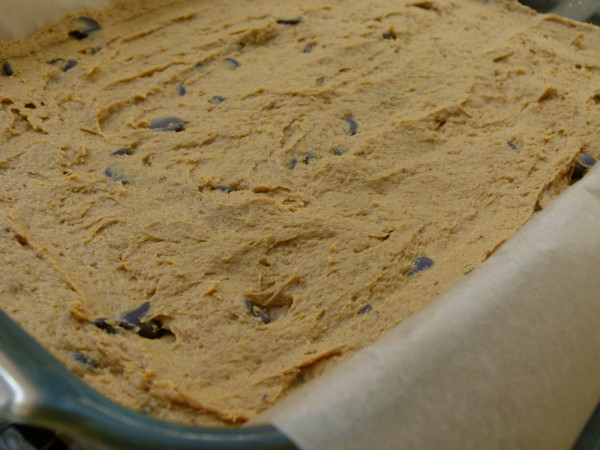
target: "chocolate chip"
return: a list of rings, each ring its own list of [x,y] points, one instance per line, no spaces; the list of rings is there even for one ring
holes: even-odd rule
[[[302,17],[298,17],[294,18],[281,18],[276,21],[278,24],[294,26],[300,24],[302,21]]]
[[[96,31],[101,29],[101,25],[96,21],[89,17],[85,17],[81,16],[83,17],[78,17],[72,20],[70,26],[69,36],[73,37],[79,40],[83,39],[87,37],[92,33]]]
[[[246,307],[251,315],[255,316],[254,311],[254,305],[250,300],[246,299],[244,299],[243,302]]]
[[[250,313],[253,317],[259,317],[263,323],[267,324],[271,322],[271,317],[267,311],[254,304],[250,300],[246,299],[242,301]]]
[[[303,53],[311,53],[314,46],[314,44],[310,43],[308,45],[307,43],[303,49]]]
[[[202,61],[200,61],[196,63],[195,67],[199,69],[201,69],[205,67],[206,65],[206,63]]]
[[[235,189],[231,188],[227,186],[219,185],[218,185],[213,189],[228,193],[234,192]]]
[[[153,319],[145,323],[141,323],[138,330],[137,334],[141,337],[148,339],[156,339],[161,338],[168,335],[174,335],[171,331],[165,328],[162,328],[161,322],[155,319]]]
[[[116,156],[129,155],[133,155],[134,153],[131,149],[125,148],[121,148],[111,153],[110,156]]]
[[[383,39],[390,40],[394,40],[398,37],[396,35],[393,31],[383,32],[382,35]]]
[[[571,178],[572,181],[576,181],[582,178],[592,166],[594,166],[597,160],[591,155],[584,153],[580,153],[577,157],[574,164],[572,171]]]
[[[150,310],[150,302],[145,302],[137,308],[124,314],[121,319],[117,324],[123,329],[136,332],[138,336],[148,339],[156,339],[173,334],[169,329],[163,328],[162,323],[158,320],[154,318],[147,320],[143,320]],[[98,319],[92,323],[110,334],[116,333],[115,328],[108,324],[106,319]]]
[[[64,66],[63,71],[65,72],[69,70],[77,65],[77,61],[73,60],[67,60]]]
[[[271,319],[267,312],[262,310],[258,310],[257,314],[257,318],[258,316],[264,324],[269,324],[271,321]]]
[[[112,168],[108,167],[109,168],[106,168],[104,172],[106,176],[116,181],[118,181],[125,185],[129,184],[129,180],[123,175],[116,172]]]
[[[2,63],[2,75],[8,77],[14,74],[14,71],[11,65],[8,61],[6,61]]]
[[[367,313],[373,310],[372,306],[369,304],[367,304],[356,314],[361,315],[362,315]]]
[[[298,162],[299,161],[295,158],[294,158],[290,160],[289,168],[292,169],[294,169],[296,166]]]
[[[149,128],[156,131],[165,132],[172,132],[170,131],[179,132],[185,130],[185,124],[182,120],[177,117],[173,116],[164,116],[162,117],[156,118],[150,121]]]
[[[78,352],[74,352],[76,353],[73,353],[73,358],[77,361],[92,368],[99,368],[98,364],[86,355],[82,353]]]
[[[232,58],[227,58],[226,60],[232,68],[236,69],[237,68],[241,66],[241,62],[240,64],[236,59]]]
[[[343,154],[347,152],[346,151],[345,149],[340,147],[337,147],[332,150],[332,152],[333,154],[338,156]]]
[[[226,98],[219,96],[214,96],[208,101],[213,104],[219,104],[225,101],[226,99]]]
[[[106,318],[101,318],[94,320],[92,323],[93,325],[109,334],[116,334],[117,330],[110,324],[108,323]]]
[[[139,328],[138,333],[139,336],[150,339],[154,339],[157,337],[156,334],[156,329],[149,323],[142,323]]]
[[[511,141],[507,141],[507,145],[513,150],[517,150],[519,148]]]
[[[434,265],[434,261],[426,256],[420,256],[414,259],[414,267],[407,271],[406,274],[410,276],[429,269]]]
[[[136,328],[136,326],[124,321],[118,321],[117,324],[122,328],[129,331],[134,331]]]
[[[50,64],[58,67],[64,72],[65,72],[71,69],[77,65],[77,61],[73,60],[65,60],[61,58],[54,58],[48,63]]]
[[[309,151],[306,155],[302,160],[305,165],[308,165],[312,160],[316,159],[316,155],[314,153],[310,152]]]
[[[178,92],[180,96],[184,96],[187,92],[186,88],[183,84],[179,84],[178,87]]]
[[[345,118],[342,120],[344,120],[348,123],[349,127],[347,133],[348,135],[353,136],[355,135],[358,129],[358,125],[356,121],[354,119],[350,118]]]
[[[150,302],[146,302],[141,305],[133,310],[126,313],[123,316],[124,321],[130,324],[139,326],[141,323],[143,317],[149,312],[150,308]]]

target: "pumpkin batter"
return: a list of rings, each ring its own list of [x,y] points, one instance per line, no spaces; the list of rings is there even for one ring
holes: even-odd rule
[[[5,268],[0,283],[0,307],[91,386],[125,406],[176,423],[217,426],[243,423],[306,381],[371,343],[470,272],[569,184],[573,164],[579,153],[600,154],[595,135],[600,124],[600,32],[597,28],[535,13],[511,1],[449,0],[307,0],[286,2],[275,0],[127,1],[55,23],[29,40],[0,43],[0,261]]]

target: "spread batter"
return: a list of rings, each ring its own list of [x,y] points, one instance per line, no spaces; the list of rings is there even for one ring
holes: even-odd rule
[[[600,153],[595,135],[600,125],[600,31],[596,28],[534,13],[512,1],[448,0],[308,0],[284,2],[277,0],[129,1],[55,23],[29,40],[0,43],[0,259],[4,269],[0,284],[0,307],[91,386],[123,405],[168,421],[215,426],[242,423],[315,376],[369,344],[465,276],[569,184],[574,160],[591,161]]]

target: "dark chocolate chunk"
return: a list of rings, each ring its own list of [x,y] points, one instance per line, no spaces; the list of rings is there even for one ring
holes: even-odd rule
[[[150,302],[146,302],[137,308],[131,311],[124,314],[122,318],[126,323],[138,326],[140,325],[144,316],[149,312],[150,308]]]
[[[414,259],[414,267],[407,271],[406,274],[410,276],[422,272],[431,268],[434,264],[433,260],[425,256],[420,256]]]
[[[306,155],[302,160],[304,164],[308,165],[312,160],[316,158],[316,156],[314,153],[310,152],[309,151]]]
[[[263,323],[267,324],[271,322],[271,317],[267,311],[254,304],[250,300],[246,299],[242,301],[250,313],[253,317],[259,317]]]
[[[136,326],[124,321],[118,321],[117,324],[122,328],[129,331],[134,331],[136,328]]]
[[[65,60],[61,58],[53,58],[49,63],[49,64],[54,65],[58,67],[64,72],[65,72],[71,69],[77,65],[77,61],[73,60]]]
[[[271,321],[271,319],[267,311],[261,310],[259,309],[257,312],[257,317],[259,317],[264,324],[269,324]]]
[[[157,329],[154,327],[149,323],[141,323],[138,332],[139,337],[140,336],[149,339],[155,339],[157,336]]]
[[[129,184],[129,180],[124,176],[116,172],[111,168],[109,167],[105,169],[105,175],[110,178],[116,181],[120,181],[123,185],[125,185]]]
[[[582,178],[592,166],[594,166],[597,160],[591,155],[584,153],[580,153],[577,157],[574,164],[572,171],[571,178],[572,181],[576,181]]]
[[[178,87],[178,92],[180,96],[184,96],[187,92],[186,88],[183,84],[179,84]]]
[[[291,160],[289,166],[290,169],[294,169],[296,166],[298,162],[299,161],[295,158],[294,158],[292,159]]]
[[[394,40],[396,39],[396,35],[394,32],[390,31],[382,33],[382,35],[383,39],[390,40]]]
[[[308,45],[307,43],[303,49],[303,53],[311,53],[314,46],[314,44],[310,43]]]
[[[216,185],[218,186],[215,186],[215,190],[217,190],[228,193],[234,192],[235,189],[231,188],[227,186],[220,185]]]
[[[8,77],[14,74],[14,71],[11,65],[8,61],[6,61],[2,63],[2,75]]]
[[[92,323],[93,325],[109,334],[115,334],[117,331],[112,325],[108,323],[106,318],[101,318],[94,320]]]
[[[286,25],[290,25],[292,26],[300,24],[302,21],[302,17],[298,16],[300,17],[292,18],[283,18],[277,19],[277,23],[279,24]]]
[[[174,335],[169,329],[163,328],[161,322],[155,319],[150,320],[150,321],[140,324],[137,334],[141,337],[148,339],[156,339],[161,338],[168,335]]]
[[[367,304],[356,314],[361,315],[362,315],[367,313],[373,310],[372,306],[369,304]]]
[[[255,316],[254,309],[254,305],[250,300],[246,299],[244,299],[243,302],[246,307],[251,315]]]
[[[87,37],[92,33],[96,31],[101,29],[101,25],[95,20],[89,17],[78,17],[72,20],[70,26],[69,36],[73,37],[79,40],[83,39]]]
[[[110,156],[116,156],[129,155],[133,155],[134,152],[130,149],[126,148],[121,148],[111,153]]]
[[[67,60],[64,66],[63,71],[65,72],[69,70],[77,65],[77,61],[73,60]]]
[[[342,120],[344,120],[348,123],[349,127],[347,134],[349,134],[351,136],[355,135],[358,129],[358,125],[356,121],[354,119],[350,118],[345,118]]]
[[[76,353],[73,353],[73,358],[77,361],[92,368],[99,368],[98,364],[86,355],[82,353],[78,352],[74,352]]]
[[[332,152],[333,154],[338,156],[343,154],[347,152],[346,151],[345,149],[340,147],[337,147],[332,150]]]
[[[164,116],[162,117],[156,118],[150,121],[149,128],[156,131],[165,132],[172,132],[170,131],[179,132],[185,130],[185,124],[182,120],[177,117],[173,116]]]
[[[240,64],[236,59],[232,58],[227,58],[226,60],[233,69],[237,68],[241,66],[241,62]]]
[[[507,141],[507,145],[513,150],[517,150],[517,146],[511,141]]]
[[[199,69],[204,68],[206,65],[206,63],[202,61],[200,61],[196,63],[195,67]]]
[[[224,97],[218,96],[214,96],[210,99],[210,103],[214,104],[218,104],[224,102],[226,99]]]

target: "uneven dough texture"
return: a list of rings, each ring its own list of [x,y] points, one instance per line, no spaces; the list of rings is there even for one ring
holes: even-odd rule
[[[123,405],[175,422],[216,426],[245,422],[296,387],[368,345],[466,275],[568,185],[570,167],[580,151],[598,155],[596,135],[600,121],[600,31],[593,27],[537,14],[512,2],[469,0],[306,0],[132,1],[89,13],[103,28],[80,41],[69,36],[70,17],[51,26],[30,40],[0,43],[0,64],[7,61],[15,73],[0,75],[0,260],[4,269],[0,283],[0,306],[90,385]],[[119,325],[125,314],[148,302],[150,310],[139,320],[171,331],[149,340]],[[180,132],[149,129],[151,120],[174,115],[185,122]],[[425,256],[435,263],[428,270],[415,271],[415,259]],[[64,61],[49,64],[55,57],[78,62],[66,72]],[[104,317],[104,330],[91,322]]]

